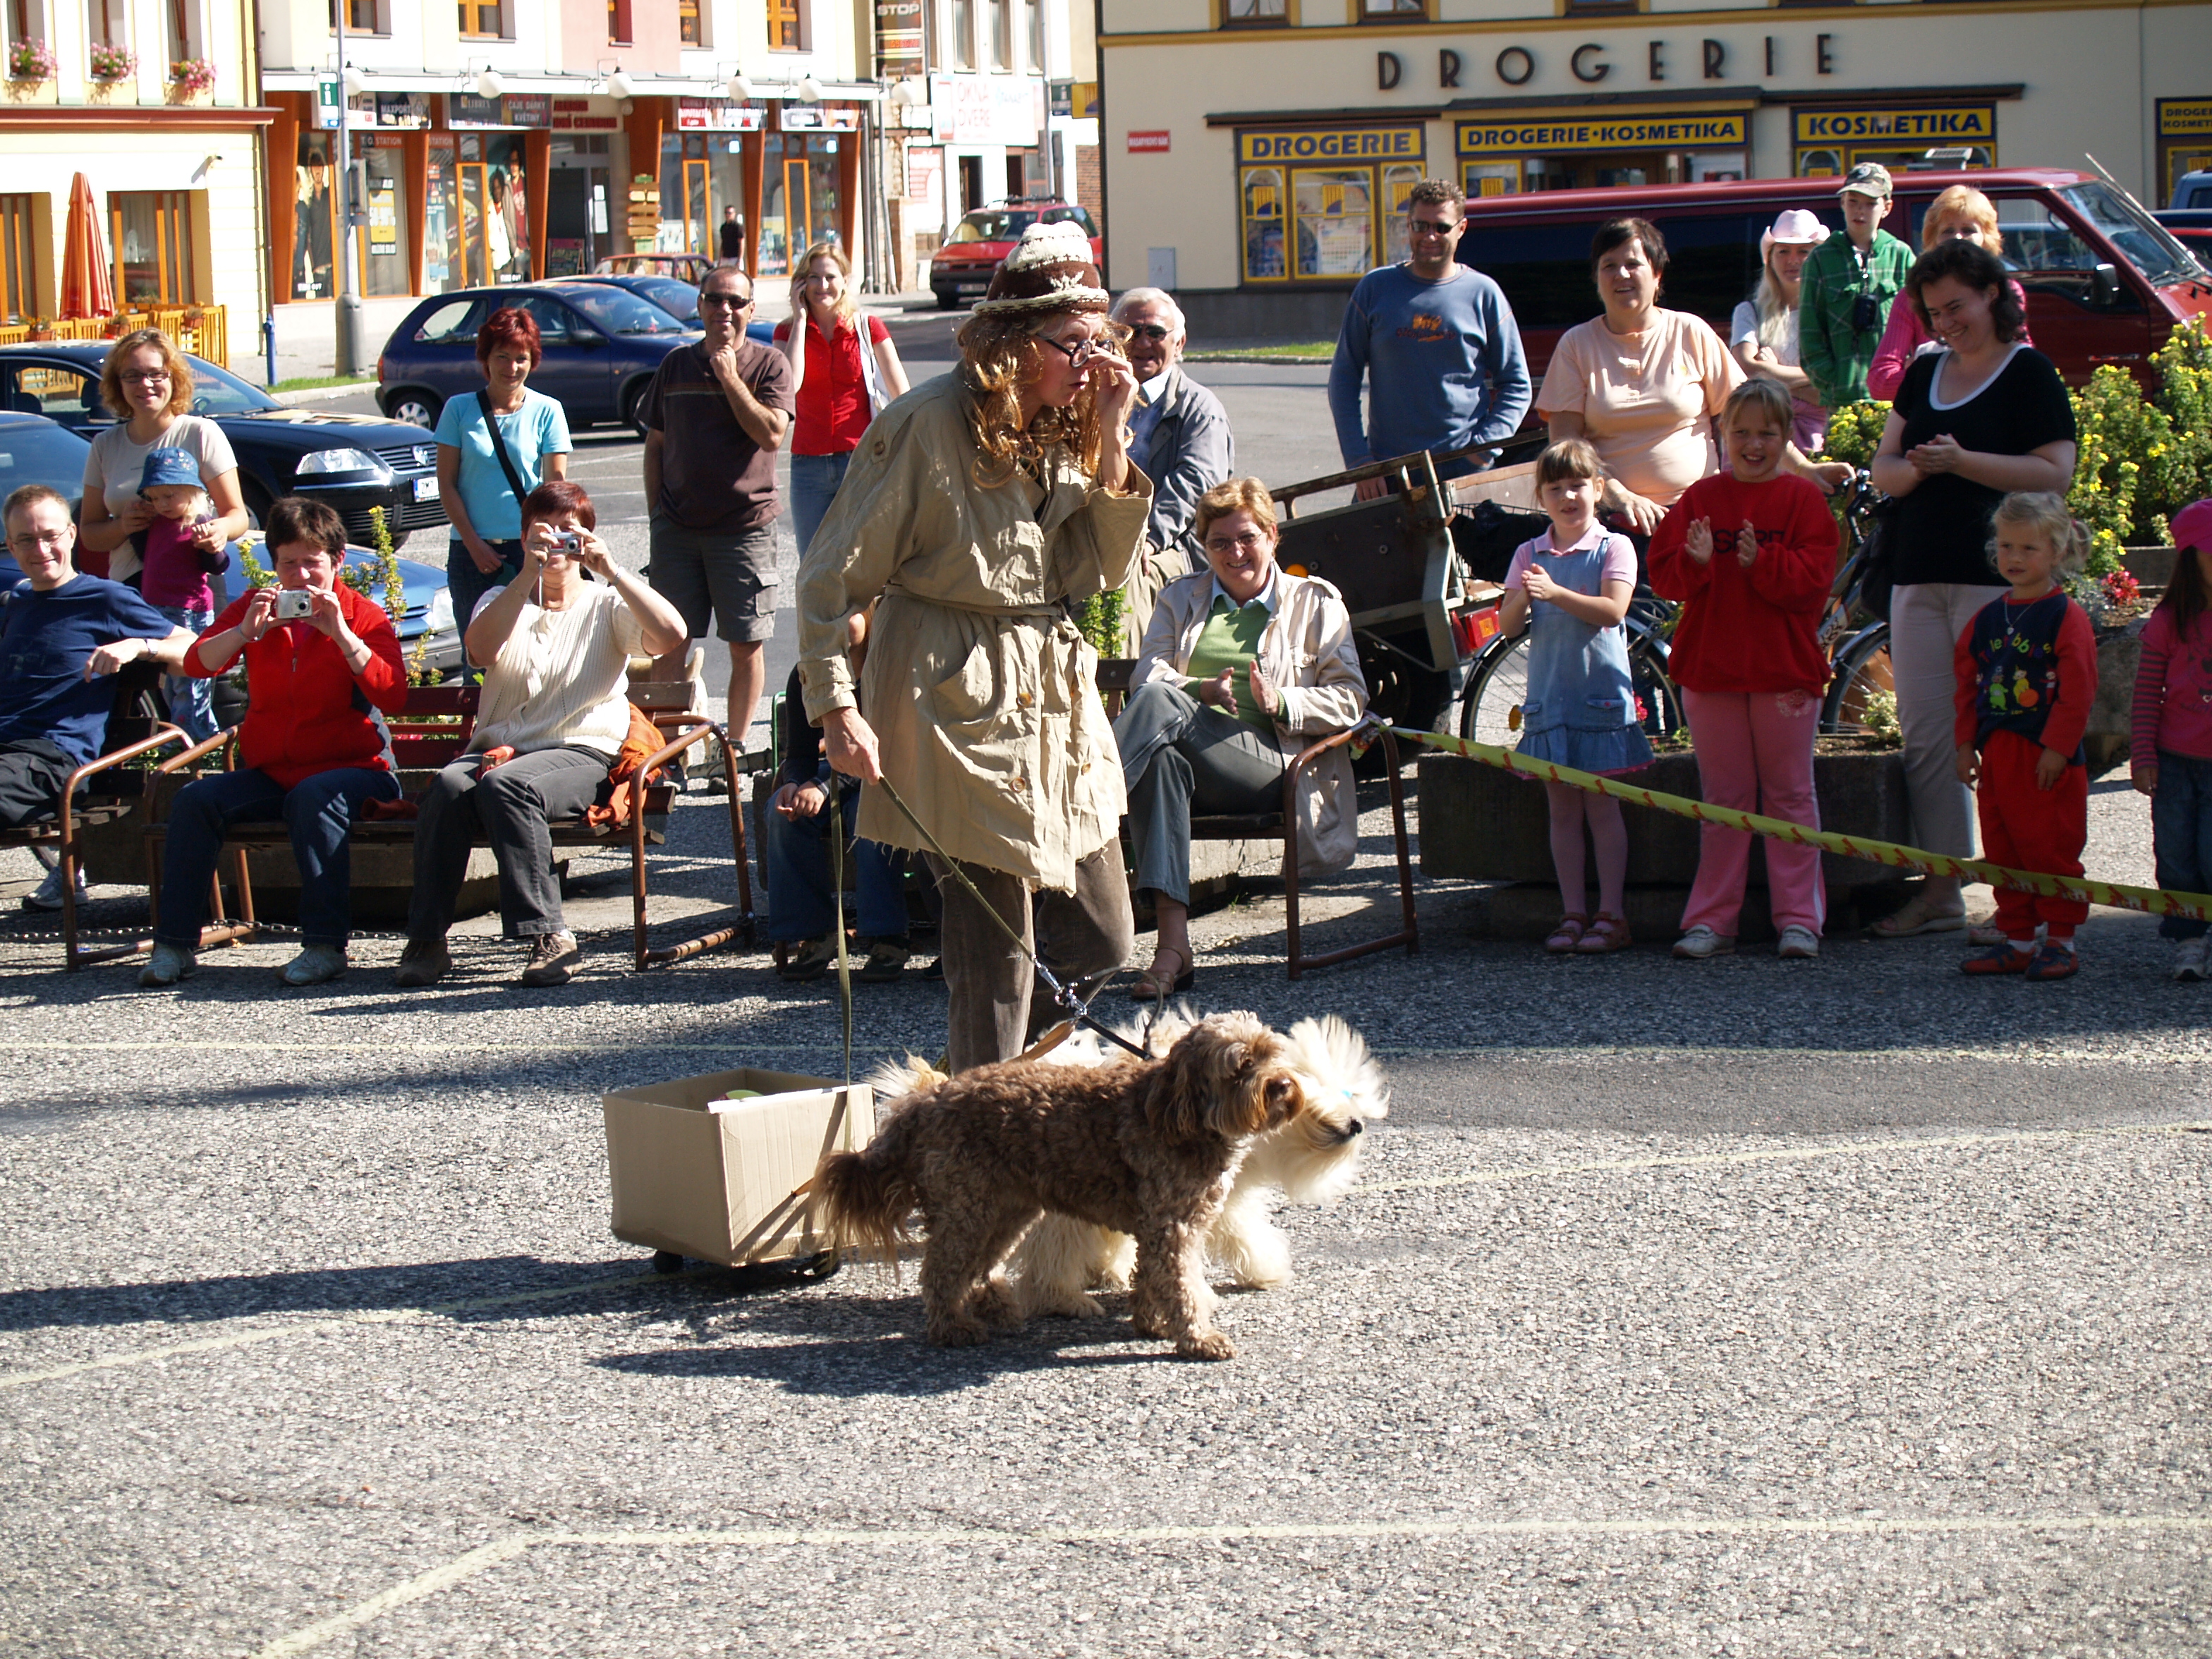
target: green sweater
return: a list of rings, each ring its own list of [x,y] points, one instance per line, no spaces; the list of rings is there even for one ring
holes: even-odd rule
[[[1271,619],[1271,613],[1257,598],[1234,610],[1226,598],[1216,593],[1184,671],[1192,682],[1217,678],[1224,668],[1231,669],[1237,719],[1272,734],[1274,721],[1259,708],[1251,693],[1249,668],[1257,655],[1261,641]]]
[[[1819,401],[1831,410],[1868,398],[1867,376],[1885,329],[1891,305],[1897,301],[1915,258],[1906,243],[1877,228],[1868,258],[1863,267],[1847,234],[1832,234],[1811,253],[1802,268],[1800,298],[1800,365],[1811,379]],[[1853,313],[1863,293],[1875,301],[1869,327],[1854,328]]]

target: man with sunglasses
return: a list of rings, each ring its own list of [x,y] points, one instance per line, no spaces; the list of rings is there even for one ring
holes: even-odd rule
[[[1439,466],[1441,476],[1456,477],[1490,465],[1492,451],[1516,431],[1530,404],[1533,389],[1516,323],[1503,293],[1492,279],[1455,260],[1465,223],[1463,191],[1449,179],[1428,179],[1413,187],[1406,206],[1410,258],[1367,272],[1355,288],[1346,309],[1328,384],[1328,398],[1345,466],[1353,468],[1422,450],[1476,449],[1471,457]],[[1358,486],[1358,499],[1384,494],[1389,482],[1377,477]]]
[[[1112,310],[1112,318],[1131,330],[1126,354],[1139,384],[1136,405],[1128,420],[1130,459],[1153,482],[1153,501],[1147,524],[1147,544],[1126,591],[1127,655],[1134,656],[1164,583],[1207,568],[1191,529],[1200,496],[1232,475],[1235,451],[1229,419],[1217,396],[1184,374],[1179,364],[1187,339],[1185,319],[1171,295],[1158,288],[1141,287],[1125,291]]]
[[[701,289],[700,310],[704,338],[664,358],[640,405],[646,432],[642,469],[650,517],[650,584],[684,615],[690,638],[705,638],[711,626],[730,650],[727,730],[742,744],[764,686],[764,644],[772,633],[776,602],[775,525],[780,509],[774,462],[793,418],[795,399],[788,361],[779,349],[748,340],[744,331],[754,303],[750,280],[740,267],[720,266],[708,272]],[[660,678],[684,678],[682,651],[656,665]]]

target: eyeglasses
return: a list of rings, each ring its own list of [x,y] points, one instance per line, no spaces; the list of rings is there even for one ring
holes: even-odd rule
[[[1128,325],[1131,335],[1155,342],[1164,341],[1170,337],[1173,331],[1167,326],[1157,324]]]
[[[164,370],[125,370],[121,372],[118,377],[122,381],[135,384],[152,384],[170,382],[172,377],[169,371]]]
[[[1249,530],[1234,538],[1208,538],[1203,545],[1207,553],[1226,556],[1233,551],[1255,552],[1263,544],[1263,538],[1257,531]]]
[[[1464,221],[1438,222],[1415,218],[1409,221],[1411,233],[1414,237],[1449,236],[1460,228]]]
[[[734,310],[743,310],[750,307],[755,303],[751,295],[738,296],[720,292],[701,294],[699,303],[702,308],[710,306],[726,307]]]
[[[73,538],[73,529],[68,526],[55,529],[43,529],[9,535],[6,543],[12,548],[27,551],[40,546],[57,548],[66,547]]]
[[[1032,337],[1041,344],[1049,346],[1063,354],[1072,367],[1079,368],[1103,348],[1103,343],[1100,337],[1088,337],[1072,344],[1042,336]]]

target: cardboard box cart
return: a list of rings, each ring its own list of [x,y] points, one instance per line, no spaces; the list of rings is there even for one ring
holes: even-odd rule
[[[821,1158],[834,1151],[864,1149],[874,1134],[873,1090],[823,1079],[742,1068],[612,1092],[603,1095],[612,1203],[611,1231],[618,1239],[653,1249],[656,1271],[678,1272],[685,1256],[727,1267],[787,1263],[818,1278],[836,1272],[839,1257],[817,1224],[809,1184]],[[726,1097],[738,1090],[755,1091],[756,1098],[731,1101]]]

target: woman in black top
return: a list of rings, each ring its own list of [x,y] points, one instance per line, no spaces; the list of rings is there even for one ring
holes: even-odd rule
[[[1901,302],[1917,306],[1942,349],[1916,359],[1900,386],[1872,466],[1875,484],[1897,501],[1895,584],[1891,617],[1891,649],[1917,846],[1965,858],[1974,851],[1971,795],[1954,774],[1953,735],[1953,653],[1958,637],[1981,608],[2004,590],[1989,563],[1990,521],[2001,498],[2013,491],[2067,491],[2076,464],[2075,423],[2065,386],[2049,360],[2018,340],[2026,321],[1999,258],[1972,241],[1948,240],[1927,252],[1912,266]],[[1959,929],[1965,922],[1957,880],[1931,877],[1911,902],[1874,928],[1882,937]]]

